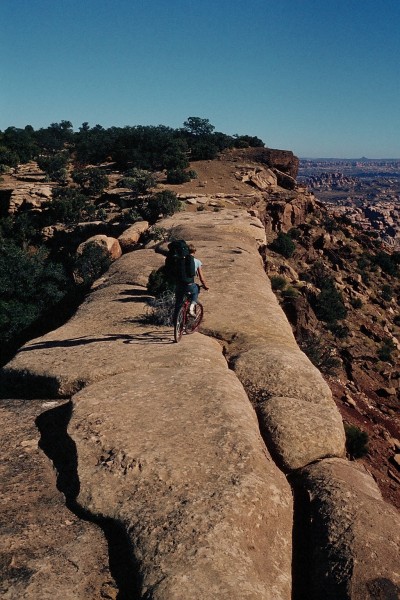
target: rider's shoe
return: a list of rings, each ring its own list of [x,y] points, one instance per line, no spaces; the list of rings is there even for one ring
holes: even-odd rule
[[[190,304],[189,313],[190,315],[194,317],[196,316],[196,304],[197,303],[193,302]]]

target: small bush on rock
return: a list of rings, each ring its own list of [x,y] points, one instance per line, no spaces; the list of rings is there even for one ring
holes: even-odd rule
[[[293,254],[295,252],[296,246],[292,239],[288,234],[279,231],[277,238],[273,241],[271,245],[271,249],[280,254],[286,258],[290,258]]]
[[[360,458],[364,456],[368,453],[368,434],[357,427],[352,425],[344,424],[344,426],[346,437],[346,449],[350,458],[355,459]]]
[[[308,334],[300,343],[301,348],[315,366],[323,373],[327,375],[335,375],[340,365],[340,360],[335,356],[331,347],[326,347],[322,341],[313,334]]]
[[[125,176],[118,183],[118,187],[126,188],[131,189],[133,193],[140,194],[146,194],[149,189],[156,186],[156,180],[153,174],[146,170],[136,168],[132,168],[125,172]]]
[[[175,294],[170,290],[166,290],[161,294],[152,300],[151,299],[146,321],[158,325],[173,326],[173,315],[175,303]]]
[[[285,288],[287,284],[287,280],[282,276],[278,275],[275,275],[271,277],[271,286],[274,291],[281,290]]]
[[[188,182],[191,180],[191,176],[190,176],[189,172],[186,171],[182,169],[173,169],[167,171],[167,183],[172,184],[180,184]]]
[[[77,169],[72,172],[72,180],[79,185],[83,193],[87,195],[100,195],[109,185],[108,178],[104,170],[92,167],[89,167],[84,169]]]
[[[74,274],[76,282],[84,287],[88,287],[109,268],[111,261],[109,255],[105,253],[103,249],[95,243],[88,243],[84,248],[81,254],[77,256],[75,263]]]
[[[149,221],[150,223],[154,223],[160,216],[163,217],[170,216],[181,210],[182,204],[175,193],[169,190],[164,190],[153,195],[141,206],[140,210],[144,219]]]
[[[392,360],[392,354],[396,349],[396,347],[392,339],[388,338],[385,338],[382,344],[378,350],[377,353],[378,358],[382,361],[388,362]]]
[[[46,203],[45,221],[49,224],[57,222],[68,223],[75,223],[92,217],[95,212],[95,208],[85,195],[81,194],[78,190],[70,188],[56,188],[53,192],[53,201]]]

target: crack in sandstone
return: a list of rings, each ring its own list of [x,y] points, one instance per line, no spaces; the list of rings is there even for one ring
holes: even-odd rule
[[[117,600],[136,600],[142,597],[139,592],[140,586],[140,576],[128,536],[122,524],[116,520],[96,515],[81,507],[76,501],[80,487],[77,469],[78,458],[75,443],[67,433],[67,429],[72,411],[72,404],[70,401],[60,406],[40,414],[36,420],[36,425],[41,435],[39,446],[53,464],[57,474],[57,489],[64,495],[67,508],[80,519],[97,525],[103,532],[108,544],[109,562],[109,568],[118,588]]]
[[[271,433],[266,424],[259,414],[257,400],[249,382],[242,381],[249,402],[253,407],[257,416],[261,436],[270,455],[275,464],[286,476],[292,490],[293,498],[293,523],[292,546],[292,600],[303,600],[310,594],[312,563],[311,556],[312,552],[310,528],[311,517],[309,497],[304,489],[294,481],[291,473],[286,473],[281,461],[271,442]],[[218,335],[217,340],[222,343],[222,353],[227,363],[228,368],[237,376],[235,372],[235,355],[230,355],[229,348],[230,341],[224,340]],[[261,393],[264,401],[271,395],[264,389]],[[209,337],[215,337],[209,332]]]

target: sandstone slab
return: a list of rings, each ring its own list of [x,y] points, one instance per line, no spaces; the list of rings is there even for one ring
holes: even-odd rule
[[[288,471],[297,469],[324,457],[344,455],[345,439],[342,421],[340,415],[331,409],[330,404],[326,403],[319,404],[307,402],[299,398],[273,397],[259,404],[258,413],[265,428],[270,445],[283,468]]]
[[[171,600],[184,598],[275,599],[290,598],[291,495],[285,479],[266,453],[259,433],[255,414],[240,383],[227,366],[219,344],[203,336],[201,341],[190,335],[177,347],[184,348],[173,369],[166,360],[163,366],[150,361],[147,351],[142,358],[145,367],[133,378],[129,373],[118,375],[86,388],[74,397],[74,409],[68,431],[77,448],[80,490],[77,502],[93,513],[121,520],[129,534],[143,582],[140,596]]]
[[[117,598],[118,590],[108,567],[109,559],[106,541],[100,528],[93,524],[80,519],[66,507],[64,497],[56,488],[56,474],[50,461],[39,447],[42,437],[34,422],[39,415],[49,409],[44,401],[28,402],[9,399],[0,403],[0,417],[2,432],[0,474],[1,486],[0,490],[1,506],[0,524],[1,564],[0,596],[5,600],[52,600],[56,597],[68,600],[85,600],[103,597],[113,599]]]
[[[400,594],[400,515],[394,508],[383,501],[379,489],[369,474],[353,463],[338,459],[329,459],[309,466],[301,470],[298,482],[309,498],[307,513],[310,524],[310,575],[308,598],[315,599],[337,600],[339,598],[350,598],[354,600],[373,600],[377,598],[397,598]]]

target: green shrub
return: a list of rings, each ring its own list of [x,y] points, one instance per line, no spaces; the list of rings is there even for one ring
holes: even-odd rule
[[[156,186],[156,179],[152,173],[144,169],[132,168],[125,172],[125,176],[118,183],[118,187],[121,187],[131,189],[133,193],[140,194],[146,194],[149,189]]]
[[[156,325],[173,326],[173,317],[175,302],[175,295],[173,291],[169,290],[165,290],[149,302],[149,307],[145,321]]]
[[[373,262],[380,267],[383,272],[394,277],[399,277],[399,271],[397,267],[396,262],[390,255],[384,252],[378,252],[373,258]]]
[[[167,278],[165,272],[164,265],[158,269],[151,272],[149,276],[147,287],[148,293],[156,297],[160,296],[166,292],[170,292],[174,290],[174,286]]]
[[[391,361],[392,357],[392,353],[396,350],[396,347],[392,339],[388,338],[385,338],[382,343],[377,352],[377,354],[378,358],[382,361],[388,362]]]
[[[323,373],[327,375],[335,375],[341,364],[339,359],[334,354],[332,347],[327,346],[315,335],[311,333],[300,341],[300,345],[305,354],[306,354],[312,363]]]
[[[143,243],[147,243],[151,241],[162,242],[168,240],[170,234],[168,230],[164,227],[152,226],[143,234],[142,239]]]
[[[350,332],[348,327],[346,325],[342,325],[336,322],[328,324],[328,328],[333,334],[336,338],[341,339],[346,339],[349,335]]]
[[[393,296],[393,289],[390,285],[386,284],[382,287],[381,294],[381,296],[384,300],[389,302],[392,300]]]
[[[48,253],[44,248],[40,248],[37,252],[27,251],[17,247],[14,242],[4,241],[0,247],[0,344],[9,342],[20,335],[47,311],[61,300],[67,292],[68,280],[65,271],[61,265],[49,259]]]
[[[72,178],[74,182],[78,184],[83,192],[87,195],[100,195],[109,185],[108,177],[104,170],[92,167],[81,169],[75,169],[72,173]]]
[[[291,286],[286,287],[288,288],[283,289],[281,293],[283,298],[290,299],[297,298],[299,295],[299,293],[297,289]]]
[[[357,427],[352,425],[344,424],[345,433],[346,437],[346,449],[351,459],[355,459],[360,458],[364,456],[368,453],[368,434]]]
[[[180,184],[185,183],[190,181],[191,179],[189,172],[186,171],[182,169],[173,169],[167,171],[167,183],[172,184]]]
[[[317,297],[314,308],[317,318],[322,321],[329,323],[333,323],[346,317],[347,313],[341,294],[336,288],[332,280],[327,280],[324,285],[320,293]]]
[[[275,276],[271,276],[271,286],[274,291],[277,290],[281,290],[285,288],[287,284],[287,280],[282,276],[278,275],[273,275]]]
[[[368,285],[370,283],[370,279],[369,274],[365,271],[361,271],[361,275],[362,281],[364,284],[364,285]]]
[[[108,254],[97,244],[93,242],[93,243],[86,244],[81,254],[76,257],[74,267],[74,274],[76,283],[81,286],[88,287],[108,269],[111,263],[111,260]]]
[[[296,246],[292,239],[288,234],[279,231],[277,238],[273,241],[271,245],[271,249],[280,254],[286,258],[290,258],[293,254],[295,252]]]
[[[143,218],[153,224],[160,216],[164,217],[173,215],[177,211],[181,210],[182,204],[175,193],[169,190],[165,190],[155,194],[148,199],[140,208]]]
[[[53,192],[53,200],[45,204],[44,220],[49,224],[60,222],[68,224],[86,220],[92,218],[96,210],[94,206],[85,195],[81,194],[78,190],[70,188],[56,188]]]
[[[68,154],[64,152],[60,152],[54,155],[44,156],[38,157],[37,161],[39,168],[45,172],[50,180],[56,181],[59,183],[65,183],[67,179],[67,166],[69,158]]]
[[[301,237],[302,233],[301,229],[294,227],[288,231],[288,235],[294,240],[298,240]]]

